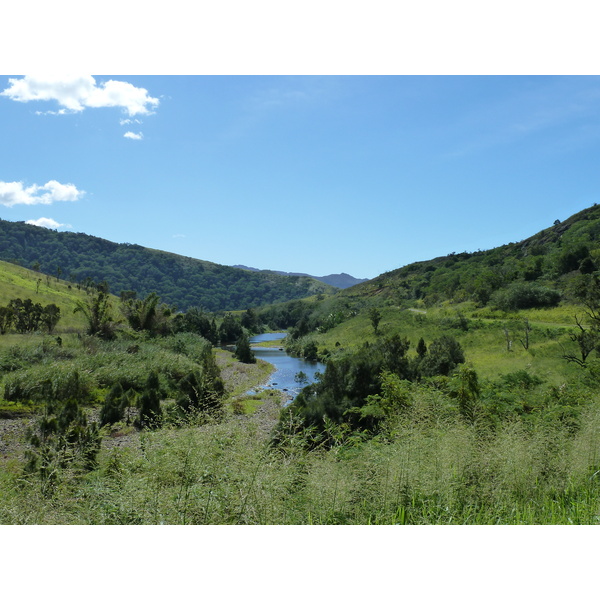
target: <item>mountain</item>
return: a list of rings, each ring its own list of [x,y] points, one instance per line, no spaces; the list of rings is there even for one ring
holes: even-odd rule
[[[132,244],[120,244],[82,233],[60,232],[18,222],[0,220],[0,259],[34,269],[50,276],[56,276],[74,283],[88,281],[107,281],[112,293],[118,294],[123,290],[133,290],[143,297],[155,291],[163,301],[183,311],[192,306],[200,306],[209,311],[238,310],[320,294],[331,294],[335,288],[305,276],[288,277],[274,273],[251,272]]]
[[[355,285],[368,281],[368,279],[358,279],[348,274],[344,273],[327,275],[328,276],[316,276],[303,273],[294,273],[279,271],[263,270],[243,265],[235,265],[233,267],[253,272],[274,273],[285,276],[302,277],[310,277],[339,289],[346,289]]]

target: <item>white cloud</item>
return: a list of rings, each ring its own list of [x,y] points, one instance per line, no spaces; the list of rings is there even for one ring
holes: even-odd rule
[[[120,125],[137,124],[142,124],[142,121],[138,119],[122,119],[119,121]]]
[[[62,115],[67,114],[71,111],[69,111],[65,109],[61,109],[57,111],[35,111],[36,116],[37,115]]]
[[[52,180],[41,186],[35,184],[25,187],[22,182],[6,182],[0,181],[0,205],[11,207],[18,204],[31,205],[36,205],[40,204],[47,205],[57,202],[70,201],[77,201],[83,196],[85,192],[77,189],[75,185],[71,184],[62,184],[54,180]]]
[[[129,131],[124,134],[125,139],[126,138],[135,140],[139,140],[143,139],[143,134],[141,133],[137,134],[130,131]]]
[[[41,101],[57,101],[63,109],[56,111],[49,111],[50,114],[63,114],[67,112],[81,112],[87,107],[122,107],[130,116],[152,114],[152,109],[158,106],[159,100],[150,96],[145,88],[138,88],[127,82],[111,80],[98,84],[92,76],[82,76],[57,78],[34,76],[26,76],[20,79],[9,78],[10,86],[0,93],[0,94],[18,102]]]
[[[29,220],[25,222],[28,224],[43,227],[51,229],[57,229],[61,227],[71,228],[71,225],[61,224],[54,220],[50,218],[43,217],[35,220]]]

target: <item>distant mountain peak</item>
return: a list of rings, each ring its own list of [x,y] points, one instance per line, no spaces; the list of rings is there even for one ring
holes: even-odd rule
[[[233,265],[233,267],[249,271],[256,272],[275,273],[279,275],[309,277],[330,285],[340,289],[345,289],[364,282],[368,281],[368,279],[358,279],[346,273],[334,274],[323,276],[316,276],[305,273],[286,272],[270,270],[263,270],[243,265]]]

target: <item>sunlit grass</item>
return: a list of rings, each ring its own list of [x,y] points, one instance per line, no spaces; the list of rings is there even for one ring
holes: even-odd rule
[[[550,426],[528,430],[516,424],[508,424],[490,436],[457,421],[427,425],[408,419],[396,426],[387,437],[357,444],[348,439],[328,450],[308,450],[300,434],[287,438],[281,446],[271,448],[253,421],[230,421],[226,423],[142,433],[133,447],[102,451],[99,469],[85,476],[65,471],[53,499],[42,497],[31,484],[18,484],[18,469],[6,469],[0,477],[0,523],[162,524],[597,524],[600,508],[600,482],[597,475],[600,444],[598,409],[591,409],[580,432],[572,437]]]
[[[82,314],[73,312],[77,300],[84,301],[87,297],[85,290],[78,290],[76,285],[69,284],[68,282],[9,263],[0,260],[0,306],[5,306],[12,300],[17,298],[28,299],[35,303],[39,303],[45,306],[52,303],[57,305],[61,311],[61,318],[55,330],[57,334],[75,329],[84,331],[85,325],[85,320]]]

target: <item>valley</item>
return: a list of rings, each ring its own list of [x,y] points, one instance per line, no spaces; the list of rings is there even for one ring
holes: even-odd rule
[[[600,516],[600,394],[600,208],[595,205],[520,242],[473,253],[452,254],[409,265],[341,290],[304,276],[248,272],[140,248],[132,248],[78,234],[64,234],[0,220],[0,325],[0,416],[0,523],[92,524],[596,524]],[[292,403],[286,393],[292,385],[266,385],[274,367],[259,356],[275,331],[287,353],[319,366],[317,376],[290,375],[301,384]],[[154,279],[151,266],[164,275]]]

